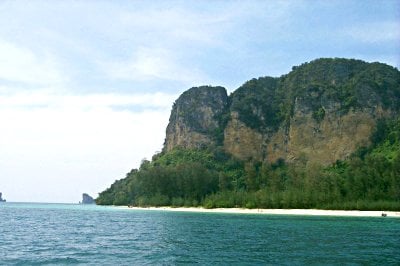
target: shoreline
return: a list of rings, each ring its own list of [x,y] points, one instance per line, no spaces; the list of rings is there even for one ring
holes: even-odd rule
[[[207,209],[200,207],[142,207],[120,206],[114,206],[114,207],[123,209],[134,210],[162,211],[179,212],[213,213],[245,214],[275,215],[287,215],[310,216],[333,216],[356,217],[391,217],[400,218],[400,211],[370,211],[348,210],[331,210],[309,209],[255,209],[233,208],[221,208]]]

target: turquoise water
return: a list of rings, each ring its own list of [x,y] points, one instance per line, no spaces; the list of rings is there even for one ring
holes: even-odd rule
[[[156,264],[169,265],[183,264],[218,265],[263,265],[268,264],[291,265],[308,264],[400,265],[400,219],[392,218],[368,218],[255,215],[203,213],[190,213],[125,210],[109,207],[60,204],[41,204],[1,203],[0,208],[0,265],[152,265]]]

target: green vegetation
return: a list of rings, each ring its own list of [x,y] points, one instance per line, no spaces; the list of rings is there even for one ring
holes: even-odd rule
[[[278,129],[281,124],[288,123],[293,114],[296,102],[309,109],[317,122],[321,122],[325,114],[325,109],[337,106],[335,111],[345,115],[349,110],[371,107],[381,104],[384,109],[400,110],[400,76],[398,70],[390,66],[379,63],[367,63],[359,60],[335,58],[322,58],[293,68],[291,72],[278,78],[265,77],[248,81],[231,95],[231,110],[239,113],[239,119],[248,126],[261,132]]]
[[[279,79],[270,77],[264,77],[257,79],[253,79],[247,82],[234,92],[230,97],[232,99],[231,106],[231,110],[239,114],[239,119],[244,122],[250,127],[263,131],[270,129],[276,130],[280,124],[281,120],[279,116],[279,104],[277,101],[276,91]]]
[[[234,182],[238,183],[240,178],[243,174],[243,167],[241,163],[230,158],[222,152],[216,152],[212,153],[206,150],[198,150],[176,149],[166,153],[162,153],[154,156],[152,162],[144,160],[139,170],[133,170],[127,174],[126,178],[115,182],[110,188],[100,194],[97,200],[97,204],[103,204],[149,206],[173,205],[176,206],[194,206],[201,205],[205,196],[215,193],[221,189],[225,189],[230,188]]]
[[[269,208],[311,208],[334,209],[385,210],[400,210],[400,119],[390,121],[381,121],[371,139],[371,146],[361,148],[345,161],[339,161],[328,167],[304,161],[289,164],[280,159],[274,164],[251,162],[239,162],[220,151],[176,149],[170,152],[156,155],[151,162],[143,161],[139,170],[132,170],[125,179],[117,181],[108,189],[100,194],[96,201],[99,204],[146,206],[203,206],[207,208],[224,207]]]
[[[316,110],[312,113],[312,117],[319,123],[320,122],[324,119],[325,115],[325,110],[322,106]]]
[[[123,179],[117,181],[96,199],[97,204],[110,205],[159,206],[202,206],[206,207],[289,208],[351,209],[368,210],[400,210],[400,119],[393,115],[400,112],[400,75],[398,70],[385,64],[334,58],[336,59],[320,59],[294,67],[290,73],[279,78],[265,77],[248,81],[228,97],[224,88],[206,86],[193,88],[183,93],[174,105],[170,119],[170,125],[177,121],[195,132],[205,134],[214,140],[213,144],[196,149],[175,149],[155,155],[151,161],[144,160],[139,169],[134,169]],[[305,157],[289,163],[281,159],[273,163],[254,161],[238,161],[223,152],[224,130],[234,111],[242,122],[266,136],[280,128],[287,129],[295,112],[305,115],[310,115],[318,123],[322,122],[327,114],[343,115],[352,110],[363,110],[383,113],[381,109],[393,114],[391,120],[379,120],[368,147],[361,147],[349,157],[330,166],[322,165],[309,161]],[[169,126],[166,134],[175,134],[175,128]]]

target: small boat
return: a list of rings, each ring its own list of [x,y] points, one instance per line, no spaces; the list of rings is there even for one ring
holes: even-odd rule
[[[387,217],[387,214],[386,213],[382,213],[381,216],[383,217]]]

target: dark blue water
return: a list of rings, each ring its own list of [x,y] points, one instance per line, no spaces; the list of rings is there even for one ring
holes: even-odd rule
[[[124,210],[109,207],[74,205],[5,203],[0,205],[0,265],[144,265],[199,264],[250,265],[281,264],[292,265],[308,264],[400,265],[400,219],[392,218],[368,218],[292,216],[196,213]]]

